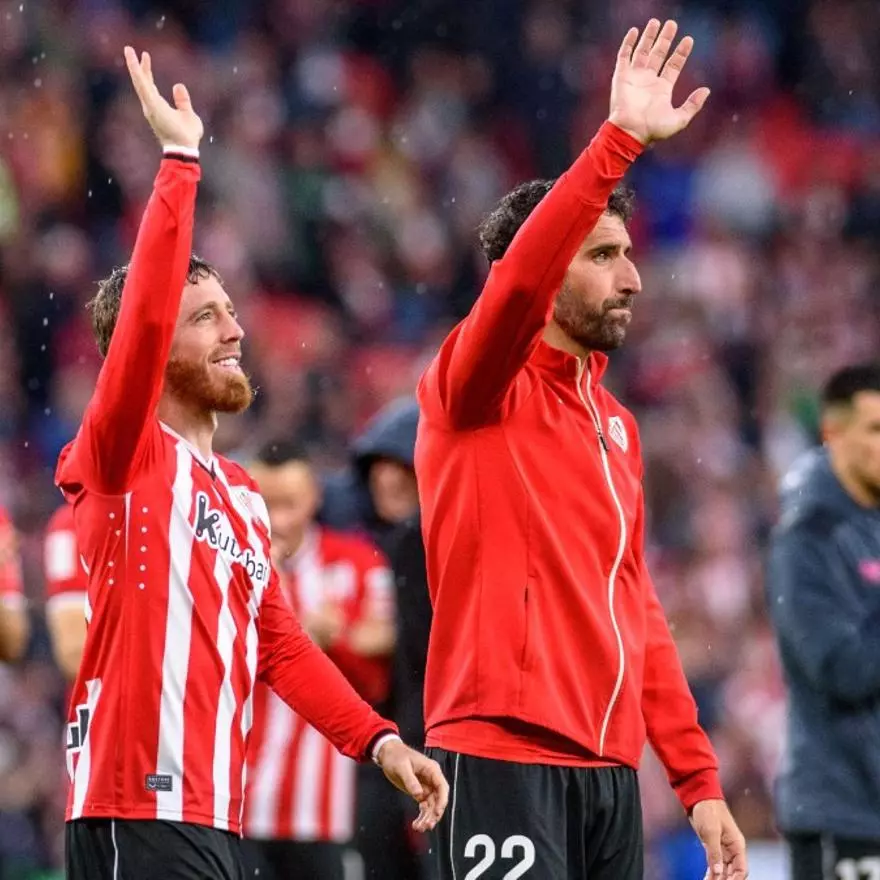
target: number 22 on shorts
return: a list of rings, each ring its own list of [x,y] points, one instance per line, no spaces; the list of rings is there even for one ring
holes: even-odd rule
[[[857,860],[853,859],[843,859],[838,862],[835,869],[836,875],[839,880],[880,880],[880,857],[868,857]]]
[[[504,840],[501,846],[500,858],[505,861],[519,859],[503,876],[503,880],[517,880],[525,875],[535,863],[535,846],[531,839],[523,835],[512,835]],[[480,861],[465,875],[464,880],[478,880],[496,861],[497,852],[494,840],[488,834],[477,834],[469,838],[465,844],[464,855],[466,859],[471,860],[478,857],[478,852],[483,852]]]

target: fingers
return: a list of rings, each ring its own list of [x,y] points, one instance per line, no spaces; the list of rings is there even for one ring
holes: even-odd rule
[[[414,771],[412,761],[408,760],[402,763],[399,773],[399,778],[405,792],[418,802],[420,802],[426,797],[425,792]]]
[[[668,19],[664,24],[652,48],[648,57],[647,64],[648,68],[659,73],[665,62],[674,38],[678,30],[678,26],[676,22]]]
[[[142,67],[133,48],[127,45],[124,49],[124,55],[128,71],[134,88],[143,105],[146,99],[146,94],[147,84]]]
[[[419,817],[413,822],[413,828],[418,831],[425,831],[434,828],[442,817],[448,804],[449,786],[438,764],[433,761],[424,759],[424,763],[419,763],[415,768],[415,772],[420,782],[424,796],[420,803]]]
[[[713,824],[710,828],[703,828],[700,837],[706,851],[708,866],[707,877],[713,880],[722,880],[724,869],[724,861],[721,840],[721,826]]]
[[[632,58],[632,66],[635,68],[648,66],[648,61],[650,57],[652,48],[660,31],[660,24],[659,20],[652,18],[646,26],[636,46],[634,54]]]
[[[677,81],[686,62],[692,51],[695,42],[691,36],[686,36],[679,43],[676,49],[663,66],[660,76],[672,84]]]
[[[150,56],[148,52],[143,52],[139,61],[133,47],[125,46],[124,53],[127,67],[136,93],[141,102],[145,116],[149,116],[151,107],[159,95],[153,79]]]
[[[728,868],[728,875],[731,880],[747,880],[749,872],[748,867],[745,840],[737,830],[734,841],[725,845],[726,856],[726,860]]]
[[[710,90],[706,87],[700,87],[693,92],[679,109],[684,118],[684,126],[688,125],[697,114],[701,110],[709,96]]]
[[[633,51],[636,45],[639,33],[638,28],[632,27],[628,31],[623,40],[619,49],[617,59],[617,66],[619,67],[624,64],[628,64],[632,57]]]
[[[192,111],[192,102],[188,90],[185,85],[178,83],[173,86],[172,93],[175,107],[179,110]]]

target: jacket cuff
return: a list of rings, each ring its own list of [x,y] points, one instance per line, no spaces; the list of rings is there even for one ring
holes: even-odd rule
[[[713,768],[694,773],[673,786],[676,794],[685,810],[689,813],[692,808],[701,801],[714,799],[725,800],[718,771]]]

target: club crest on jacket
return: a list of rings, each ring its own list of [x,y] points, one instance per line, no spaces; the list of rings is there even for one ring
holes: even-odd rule
[[[628,448],[628,438],[624,424],[622,420],[619,416],[611,416],[608,421],[608,433],[612,440],[621,448],[623,452],[627,452]]]

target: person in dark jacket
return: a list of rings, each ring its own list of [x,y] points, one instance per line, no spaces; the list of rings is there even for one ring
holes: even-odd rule
[[[791,878],[810,880],[880,877],[880,364],[844,368],[830,379],[822,396],[822,447],[805,454],[782,480],[780,517],[771,539],[766,582],[768,602],[779,645],[789,702],[786,756],[776,792],[777,821],[791,848]]]
[[[388,552],[388,541],[397,526],[414,516],[419,508],[414,466],[414,452],[419,412],[415,397],[401,397],[389,403],[372,418],[352,445],[351,466],[341,474],[326,478],[323,485],[324,499],[320,515],[322,522],[331,527],[343,529],[360,528],[365,529],[384,552]]]

